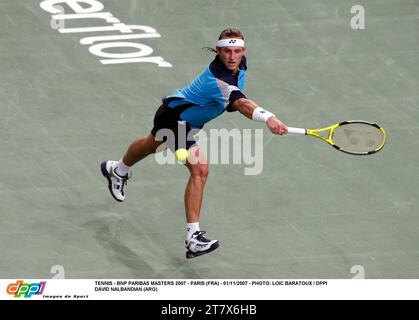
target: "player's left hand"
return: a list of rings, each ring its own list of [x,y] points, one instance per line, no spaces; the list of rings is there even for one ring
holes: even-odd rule
[[[274,117],[269,118],[266,123],[268,127],[273,134],[279,135],[283,135],[288,133],[288,129],[286,125],[280,121],[280,120],[273,116]]]

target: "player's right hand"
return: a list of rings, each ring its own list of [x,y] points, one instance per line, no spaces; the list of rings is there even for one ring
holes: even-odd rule
[[[268,127],[273,134],[279,135],[283,135],[288,133],[288,129],[286,125],[280,121],[280,120],[273,116],[274,117],[269,118],[266,123]]]

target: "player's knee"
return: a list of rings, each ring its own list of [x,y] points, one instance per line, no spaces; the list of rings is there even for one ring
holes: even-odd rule
[[[206,164],[200,164],[200,175],[201,179],[202,179],[206,180],[208,176],[208,165]]]
[[[150,153],[155,153],[159,151],[160,151],[161,148],[159,148],[163,142],[163,141],[156,140],[154,136],[153,135],[149,135],[147,138],[147,143],[148,149]]]
[[[208,164],[195,164],[197,165],[193,165],[191,170],[191,174],[194,178],[198,178],[204,181],[206,181],[206,180],[208,176]]]
[[[162,150],[163,149],[165,148],[160,147],[162,143],[163,142],[154,142],[154,143],[151,147],[151,153],[157,153],[157,152]]]

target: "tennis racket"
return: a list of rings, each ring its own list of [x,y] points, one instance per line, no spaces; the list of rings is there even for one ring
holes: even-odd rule
[[[386,141],[386,133],[384,129],[377,124],[359,120],[353,120],[351,121],[346,121],[323,128],[317,129],[308,129],[288,127],[288,133],[294,134],[309,135],[320,139],[326,142],[338,150],[349,154],[358,155],[367,155],[375,153],[379,151],[383,148]]]

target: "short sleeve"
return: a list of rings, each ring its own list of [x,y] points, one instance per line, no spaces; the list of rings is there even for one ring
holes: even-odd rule
[[[246,98],[246,97],[237,86],[231,85],[219,79],[217,79],[217,84],[219,88],[221,93],[221,97],[223,101],[224,107],[228,112],[233,112],[237,110],[232,107],[233,102],[237,100],[242,98]]]

